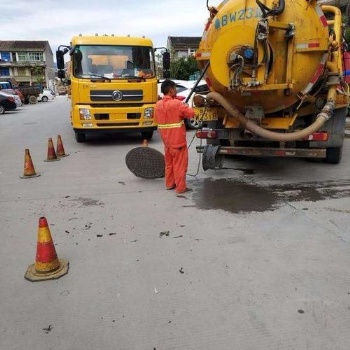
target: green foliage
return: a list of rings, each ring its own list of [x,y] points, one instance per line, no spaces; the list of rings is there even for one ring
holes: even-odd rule
[[[40,84],[42,84],[45,80],[44,73],[45,75],[45,68],[40,66],[34,66],[36,67],[31,67],[31,73],[33,77],[35,77],[36,82]]]
[[[347,27],[344,32],[344,36],[345,42],[349,44],[350,42],[350,27]]]
[[[173,59],[170,65],[170,75],[172,79],[183,80],[189,80],[190,76],[192,75],[199,70],[197,63],[194,57],[190,57],[186,58]]]

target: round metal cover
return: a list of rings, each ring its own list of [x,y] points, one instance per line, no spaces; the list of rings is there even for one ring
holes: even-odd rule
[[[165,162],[164,157],[162,153],[152,148],[146,146],[142,146],[133,149],[128,152],[125,159],[128,168],[135,176],[143,178],[150,179],[161,178],[165,176]]]

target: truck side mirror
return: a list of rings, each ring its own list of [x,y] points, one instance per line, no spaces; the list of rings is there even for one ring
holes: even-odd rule
[[[65,71],[63,69],[59,69],[57,73],[58,78],[60,79],[64,79],[65,77]]]
[[[60,70],[64,69],[64,52],[60,50],[57,50],[56,53],[57,68]]]
[[[166,79],[170,79],[170,71],[168,70],[164,70],[163,73],[163,78]]]
[[[165,51],[164,53],[163,51],[163,78],[165,79],[169,79],[170,77],[170,55],[169,51]]]
[[[169,51],[165,51],[163,54],[163,69],[166,71],[170,69],[170,55]]]

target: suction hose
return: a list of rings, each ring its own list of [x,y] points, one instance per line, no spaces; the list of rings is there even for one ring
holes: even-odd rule
[[[273,132],[265,129],[259,126],[244,116],[235,106],[231,105],[229,101],[220,94],[216,92],[211,92],[207,94],[206,98],[211,99],[215,101],[221,105],[232,117],[236,119],[242,124],[244,128],[264,138],[276,141],[287,141],[285,142],[300,140],[319,130],[324,124],[331,116],[335,107],[335,102],[334,104],[335,96],[335,88],[331,87],[328,94],[328,101],[325,105],[321,111],[317,116],[315,122],[306,128],[302,130],[290,133],[283,133]]]

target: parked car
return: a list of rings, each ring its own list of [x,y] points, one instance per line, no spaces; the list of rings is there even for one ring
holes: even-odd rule
[[[195,85],[196,81],[173,80],[175,82],[177,91],[177,98],[185,103],[187,98],[190,94]],[[209,88],[205,80],[201,80],[196,87],[187,102],[190,107],[194,106],[193,105],[193,98],[195,94],[201,94],[205,95],[209,92]],[[186,119],[186,126],[190,129],[198,129],[202,127],[202,123],[195,119]],[[158,84],[158,94],[161,98],[163,95],[161,92],[161,83],[165,80],[161,80]]]
[[[14,95],[2,92],[0,92],[0,114],[4,114],[6,112],[4,111],[15,110],[17,107],[15,100]]]
[[[16,105],[17,107],[21,107],[23,104],[19,95],[17,94],[13,95],[13,96],[15,100]]]
[[[51,89],[47,88],[48,89],[43,89],[48,91],[55,97],[56,97],[56,93]]]
[[[22,102],[23,95],[17,90],[12,88],[12,86],[9,82],[5,81],[1,81],[0,84],[0,90],[2,93],[6,93],[14,96],[17,107],[21,107],[24,102],[24,98]]]
[[[39,94],[38,98],[37,96],[37,101],[40,102],[49,102],[47,101],[52,100],[56,97],[55,96],[50,89],[43,89],[43,92]]]
[[[3,95],[7,95],[8,97],[12,97],[14,100],[16,104],[16,107],[20,107],[22,106],[22,102],[20,98],[20,96],[15,93],[16,94],[13,94],[10,92],[5,91],[1,90],[1,92]]]

